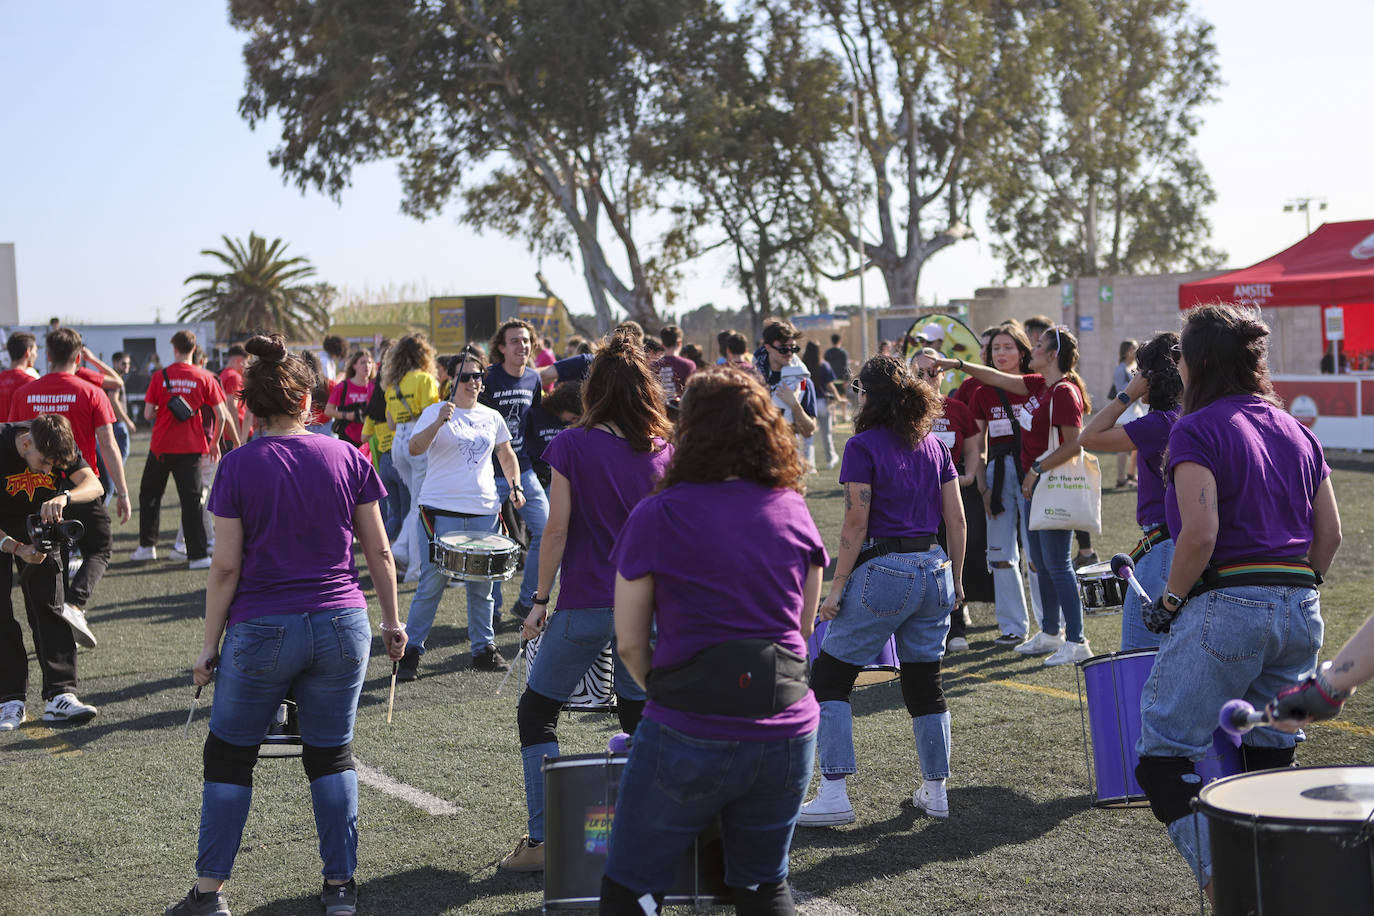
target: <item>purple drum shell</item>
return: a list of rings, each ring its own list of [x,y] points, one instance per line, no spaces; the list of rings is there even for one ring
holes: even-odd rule
[[[863,667],[855,682],[856,687],[867,686],[886,682],[899,677],[900,667],[894,633],[888,640],[872,661]],[[810,664],[814,664],[820,653],[830,621],[817,621],[815,629],[808,641],[808,655]]]
[[[1138,759],[1135,745],[1141,733],[1141,697],[1157,653],[1157,649],[1138,649],[1096,656],[1081,663],[1092,751],[1091,767],[1095,787],[1093,802],[1094,807],[1121,807],[1145,805],[1148,801],[1134,774]],[[1243,771],[1239,751],[1220,728],[1214,731],[1211,750],[1195,765],[1204,785],[1222,777]]]

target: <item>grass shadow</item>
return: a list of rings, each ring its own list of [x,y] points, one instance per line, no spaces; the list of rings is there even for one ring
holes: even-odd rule
[[[499,895],[530,890],[529,876],[506,875],[496,871],[492,863],[492,873],[479,879],[474,874],[428,866],[365,880],[358,884],[359,908],[371,912],[403,912],[411,916],[431,916],[462,911],[467,905],[480,900],[487,903]],[[248,916],[286,916],[319,911],[319,898],[317,892],[271,902],[243,912]],[[536,907],[494,911],[501,915],[534,912]]]

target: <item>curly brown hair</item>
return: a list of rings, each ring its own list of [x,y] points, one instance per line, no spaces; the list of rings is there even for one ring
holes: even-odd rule
[[[736,477],[774,488],[783,488],[805,493],[805,469],[790,425],[773,404],[770,393],[754,372],[730,366],[712,366],[691,374],[681,400],[674,455],[657,489],[661,490],[681,482],[717,482]]]
[[[929,432],[943,409],[940,395],[931,387],[920,383],[912,374],[904,361],[893,356],[882,356],[869,359],[861,368],[858,379],[866,395],[854,424],[855,433],[878,428],[888,428],[910,448],[914,448]]]
[[[628,444],[637,451],[652,451],[655,437],[667,439],[672,431],[666,415],[662,390],[656,378],[650,370],[642,347],[629,331],[616,331],[596,353],[582,388],[582,414],[579,425],[589,430],[601,424],[612,424],[618,428]]]
[[[417,369],[431,373],[435,373],[435,352],[424,333],[416,333],[403,336],[387,353],[383,383],[386,388],[395,388],[408,373]]]

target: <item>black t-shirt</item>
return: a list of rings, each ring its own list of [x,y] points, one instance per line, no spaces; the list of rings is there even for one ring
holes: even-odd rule
[[[69,468],[56,468],[50,473],[32,471],[18,450],[16,442],[17,436],[28,429],[28,423],[0,423],[0,478],[4,484],[0,491],[0,528],[7,534],[27,544],[25,521],[30,514],[36,514],[43,503],[57,495],[60,490],[70,489],[69,477],[73,472],[90,467],[79,455]]]
[[[848,375],[848,364],[849,358],[846,350],[838,346],[826,350],[823,357],[825,362],[829,364],[837,380],[845,380]]]
[[[511,437],[511,446],[519,460],[521,472],[530,469],[531,464],[524,441],[525,417],[530,408],[541,403],[542,389],[538,373],[527,366],[519,378],[512,376],[499,363],[488,368],[484,381],[484,389],[479,397],[480,402],[498,411],[505,420]],[[493,458],[498,478],[502,475],[499,462]]]
[[[551,467],[541,458],[548,444],[567,427],[559,418],[547,412],[542,405],[532,407],[526,416],[524,442],[525,448],[531,459],[537,476],[547,489],[551,478]]]

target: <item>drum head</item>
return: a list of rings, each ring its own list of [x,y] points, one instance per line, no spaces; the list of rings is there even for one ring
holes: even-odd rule
[[[516,541],[499,534],[472,535],[456,532],[438,536],[437,540],[447,548],[465,553],[497,553],[508,552],[520,549]]]
[[[1346,766],[1287,769],[1244,774],[1219,780],[1203,788],[1199,796],[1199,807],[1209,815],[1240,821],[1282,824],[1343,826],[1352,831],[1374,814],[1374,766]]]
[[[1110,562],[1102,562],[1081,567],[1076,570],[1076,576],[1080,579],[1105,579],[1116,578],[1111,568]]]

